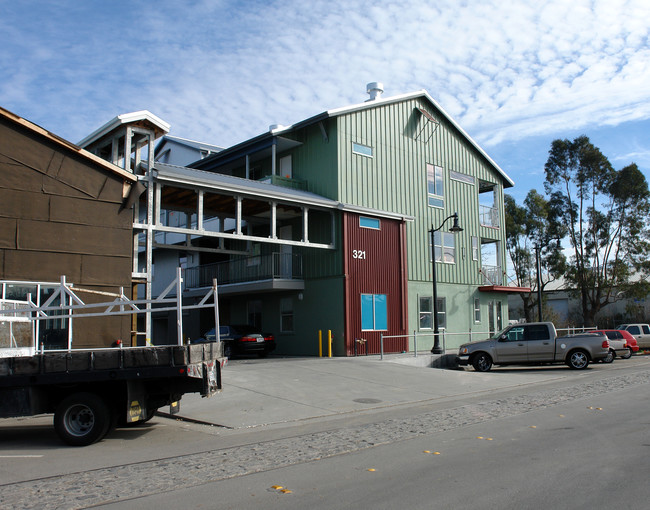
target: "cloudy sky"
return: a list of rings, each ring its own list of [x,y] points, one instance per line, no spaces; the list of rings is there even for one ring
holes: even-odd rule
[[[179,1],[101,0],[0,0],[0,105],[75,143],[118,114],[147,109],[171,124],[172,135],[228,146],[266,131],[270,123],[288,125],[323,111],[365,101],[367,82],[383,81],[386,97],[426,89],[517,183],[510,191],[519,203],[532,186],[542,191],[543,169],[552,139],[588,135],[618,169],[634,161],[650,177],[650,2],[646,0],[431,0],[361,1],[353,0],[267,1],[195,0]]]

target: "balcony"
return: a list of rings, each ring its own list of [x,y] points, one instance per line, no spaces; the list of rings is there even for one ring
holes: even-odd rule
[[[499,212],[498,208],[483,205],[479,205],[480,225],[495,228],[499,228]]]
[[[503,271],[501,267],[497,266],[482,265],[480,271],[483,277],[483,285],[490,286],[502,286],[504,280],[503,275]]]
[[[300,290],[304,288],[302,258],[300,254],[275,252],[269,255],[248,257],[185,269],[185,290],[202,288],[211,286],[214,278],[216,278],[221,292],[231,293],[270,290],[280,290],[295,289]]]
[[[263,182],[292,189],[306,191],[307,189],[307,182],[299,179],[294,178],[290,178],[277,175],[270,175],[259,180],[259,182]]]

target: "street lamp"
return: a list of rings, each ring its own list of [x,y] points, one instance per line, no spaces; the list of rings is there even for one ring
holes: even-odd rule
[[[432,354],[441,354],[442,352],[439,341],[439,327],[438,318],[437,295],[436,259],[435,256],[435,241],[434,234],[442,228],[448,220],[453,218],[454,220],[453,224],[449,231],[455,234],[463,230],[458,223],[458,215],[457,212],[445,218],[438,228],[434,229],[432,224],[430,229],[432,252],[432,273],[433,295],[433,313],[434,335],[434,344],[431,350]],[[441,248],[444,247],[444,243],[441,243]]]

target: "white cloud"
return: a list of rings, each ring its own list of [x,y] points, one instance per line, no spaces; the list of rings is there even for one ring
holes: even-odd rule
[[[172,134],[228,145],[265,131],[270,123],[290,124],[325,110],[365,100],[365,83],[383,80],[387,96],[426,88],[475,138],[488,147],[507,140],[650,117],[650,48],[648,43],[650,7],[646,0],[553,0],[539,4],[526,1],[441,0],[434,5],[408,0],[371,4],[357,0],[253,2],[249,1],[147,2],[78,3],[71,0],[55,4],[41,3],[35,12],[31,1],[9,7],[0,27],[0,47],[10,54],[0,55],[0,104],[74,141],[119,113],[147,108],[172,124]]]

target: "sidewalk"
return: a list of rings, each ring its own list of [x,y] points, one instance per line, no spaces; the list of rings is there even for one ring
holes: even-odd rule
[[[440,400],[568,377],[570,373],[560,367],[537,370],[479,373],[470,369],[453,370],[414,366],[416,362],[422,364],[432,360],[429,355],[415,357],[411,354],[386,356],[382,362],[379,356],[365,356],[349,358],[294,358],[272,357],[265,359],[239,359],[231,361],[223,370],[223,392],[208,399],[192,394],[185,395],[181,401],[180,417],[236,429],[299,421],[425,401]],[[168,408],[162,408],[159,412],[166,412]]]

